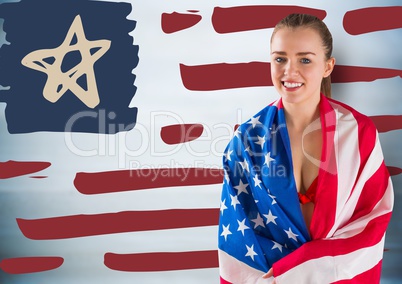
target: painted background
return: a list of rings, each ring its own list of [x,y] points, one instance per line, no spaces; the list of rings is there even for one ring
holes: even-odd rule
[[[402,15],[400,1],[339,1],[332,3],[310,0],[294,1],[66,1],[25,0],[21,2],[0,5],[0,16],[2,25],[0,57],[0,229],[0,283],[182,283],[219,283],[216,252],[221,180],[221,155],[236,125],[243,122],[278,97],[269,77],[269,41],[275,17],[298,6],[321,14],[333,35],[337,66],[333,75],[333,98],[346,103],[372,118],[378,127],[386,163],[390,170],[395,190],[395,210],[387,235],[384,255],[382,283],[399,283],[402,279],[401,215],[402,105],[400,97],[402,86]],[[93,108],[86,106],[70,89],[52,104],[41,93],[48,77],[45,73],[28,68],[18,62],[27,54],[35,50],[57,48],[66,37],[76,14],[80,14],[86,39],[90,42],[103,39],[112,41],[110,47],[96,62],[93,69],[100,103]]]

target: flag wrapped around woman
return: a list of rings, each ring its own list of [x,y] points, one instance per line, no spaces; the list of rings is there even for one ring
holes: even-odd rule
[[[314,203],[314,210],[309,229],[304,220],[293,172],[292,157],[282,98],[265,108],[248,121],[239,126],[225,151],[223,159],[225,173],[220,210],[219,235],[219,260],[221,283],[271,283],[273,278],[263,280],[262,275],[273,268],[276,283],[379,283],[384,246],[385,232],[390,219],[393,205],[393,188],[384,160],[376,128],[370,119],[347,105],[321,95],[319,105],[320,117],[307,127],[303,134],[303,138],[320,129],[322,133],[321,161],[316,160],[306,152],[306,156],[319,167],[314,193],[311,197]]]

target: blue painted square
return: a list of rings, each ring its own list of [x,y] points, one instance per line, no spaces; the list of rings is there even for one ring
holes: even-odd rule
[[[9,133],[25,133],[41,131],[62,132],[115,133],[132,129],[136,123],[137,109],[128,107],[137,89],[134,84],[135,76],[132,72],[138,63],[138,46],[133,44],[133,37],[129,34],[134,30],[136,22],[126,19],[132,9],[131,4],[78,0],[24,0],[17,3],[0,4],[0,17],[4,19],[4,29],[8,44],[4,44],[0,50],[0,85],[10,88],[0,92],[0,101],[6,102],[6,117]]]

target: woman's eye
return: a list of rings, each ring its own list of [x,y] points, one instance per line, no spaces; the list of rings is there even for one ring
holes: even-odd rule
[[[301,59],[301,63],[306,64],[310,63],[312,61],[308,60],[310,59],[305,58]]]
[[[279,57],[275,59],[276,62],[281,63],[285,61],[285,59],[280,57]]]

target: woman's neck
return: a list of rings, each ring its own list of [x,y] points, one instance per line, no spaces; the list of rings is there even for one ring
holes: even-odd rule
[[[290,103],[283,101],[283,105],[285,112],[286,122],[288,126],[293,128],[293,129],[302,131],[310,124],[319,117],[319,110],[320,96],[318,96],[306,101],[298,104]]]

